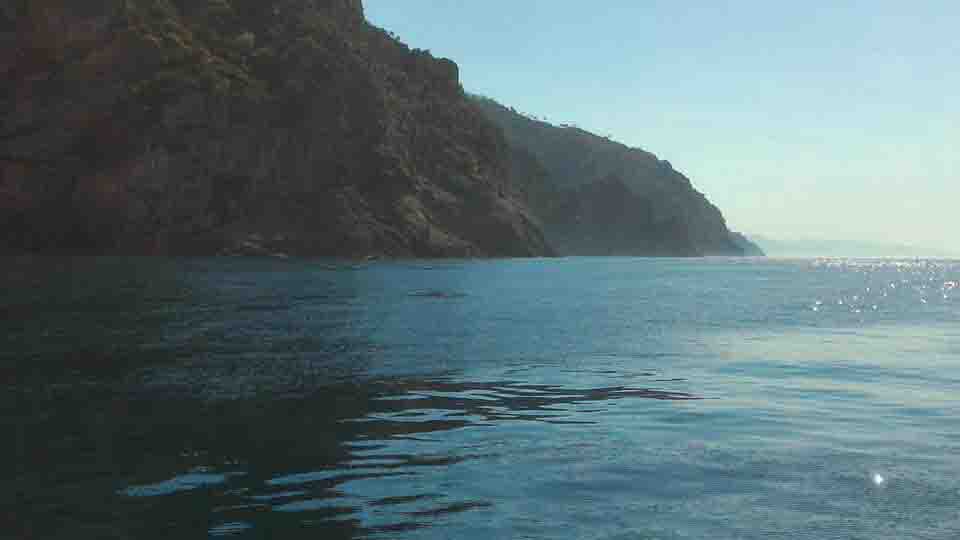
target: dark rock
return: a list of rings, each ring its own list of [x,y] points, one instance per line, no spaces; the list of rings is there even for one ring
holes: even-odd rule
[[[703,254],[691,236],[687,224],[676,218],[663,219],[656,211],[656,201],[650,198],[637,195],[618,177],[613,175],[565,192],[558,208],[547,220],[551,243],[562,253],[581,255],[691,256],[698,256]]]
[[[0,41],[10,46],[0,51],[0,109],[0,252],[148,253],[373,256],[532,256],[552,253],[524,201],[503,193],[510,181],[507,148],[502,136],[463,95],[456,64],[410,48],[365,21],[359,0],[228,0],[214,3],[189,0],[32,0],[0,11]]]
[[[516,197],[528,202],[540,218],[549,241],[563,254],[580,255],[654,255],[658,256],[743,255],[745,251],[733,238],[720,211],[692,186],[691,182],[668,162],[642,150],[629,147],[571,126],[557,126],[527,117],[486,98],[474,96],[474,101],[487,117],[502,129],[511,147],[512,188]]]
[[[572,127],[561,128],[527,118],[488,100],[469,100],[462,90],[457,63],[401,44],[394,36],[366,23],[361,0],[34,0],[0,4],[0,192],[0,253],[34,252],[163,254],[314,255],[361,257],[541,256],[554,253],[548,240],[566,253],[657,255],[741,254],[748,248],[728,231],[722,214],[667,161]]]

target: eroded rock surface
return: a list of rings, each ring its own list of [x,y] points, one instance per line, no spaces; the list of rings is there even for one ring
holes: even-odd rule
[[[351,256],[527,256],[552,252],[525,202],[510,195],[508,154],[503,136],[464,98],[456,64],[410,48],[365,21],[360,0],[32,0],[6,3],[0,12],[0,76],[6,83],[0,91],[0,251],[174,254],[252,253]]]

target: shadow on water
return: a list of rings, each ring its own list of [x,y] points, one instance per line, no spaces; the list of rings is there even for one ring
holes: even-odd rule
[[[403,379],[327,386],[301,397],[277,399],[264,397],[217,401],[125,394],[104,390],[88,393],[75,387],[69,397],[57,396],[55,408],[26,428],[16,460],[21,460],[14,501],[3,502],[23,538],[95,537],[109,530],[118,537],[157,538],[214,534],[259,538],[349,538],[426,526],[444,516],[492,506],[494,501],[457,499],[426,479],[462,462],[496,457],[443,441],[442,434],[470,428],[501,427],[513,422],[533,422],[557,425],[589,422],[577,419],[576,405],[637,398],[667,400],[696,399],[691,395],[625,387],[578,389],[510,382],[462,383],[448,381]],[[385,482],[368,493],[351,494],[351,486],[371,482]]]
[[[4,489],[0,497],[0,528],[16,538],[193,538],[213,536],[244,538],[354,538],[398,534],[462,514],[494,508],[497,501],[465,495],[447,487],[443,480],[450,470],[465,464],[496,468],[497,450],[468,443],[470,430],[509,429],[510,425],[572,427],[592,422],[581,405],[603,410],[605,404],[628,399],[691,400],[693,395],[627,386],[578,387],[528,383],[518,380],[466,383],[450,372],[444,376],[375,376],[366,369],[380,358],[355,299],[357,272],[291,270],[288,275],[282,263],[249,263],[270,265],[270,281],[263,279],[263,268],[218,273],[220,263],[95,259],[58,261],[19,261],[4,278],[10,294],[1,299],[3,313],[16,315],[0,358],[0,422],[8,436],[0,452]]]

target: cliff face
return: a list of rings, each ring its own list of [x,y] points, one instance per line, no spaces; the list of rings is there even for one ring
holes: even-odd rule
[[[645,151],[631,148],[574,127],[559,127],[529,118],[486,98],[475,97],[474,101],[487,117],[501,128],[513,149],[511,163],[516,186],[522,188],[518,196],[525,197],[542,217],[547,236],[561,253],[579,255],[605,254],[671,256],[721,255],[744,255],[744,248],[732,236],[720,211],[692,186],[691,182],[668,163]]]
[[[0,131],[0,251],[111,253],[279,253],[350,256],[524,256],[549,254],[551,250],[510,178],[509,148],[500,134],[464,96],[455,63],[409,48],[365,21],[360,0],[23,0],[0,8]]]
[[[619,176],[611,175],[564,192],[556,209],[547,222],[551,243],[562,253],[582,255],[688,256],[696,256],[702,254],[690,235],[686,224],[678,219],[660,219],[657,215],[657,202],[655,198],[637,195]]]

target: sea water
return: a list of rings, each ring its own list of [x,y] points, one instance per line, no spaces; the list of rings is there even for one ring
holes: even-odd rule
[[[1,421],[8,436],[0,456],[7,465],[0,509],[0,525],[15,538],[116,538],[679,539],[955,539],[960,530],[960,263],[946,260],[814,260],[579,258],[528,260],[348,262],[327,260],[30,258],[6,260],[0,291],[4,330],[0,333]]]

